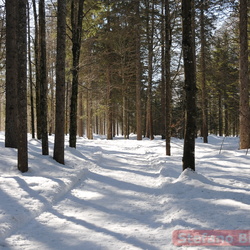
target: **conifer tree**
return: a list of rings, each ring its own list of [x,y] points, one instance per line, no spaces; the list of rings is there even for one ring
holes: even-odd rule
[[[66,43],[66,0],[58,0],[57,7],[58,8],[57,15],[57,45],[56,68],[56,116],[55,121],[56,119],[54,154],[54,158],[58,163],[64,164],[64,138],[65,116],[65,59],[66,55],[65,51]]]
[[[193,0],[182,0],[182,12],[183,38],[182,42],[183,46],[184,71],[185,75],[185,82],[184,86],[185,94],[185,130],[184,141],[183,164],[183,170],[189,168],[195,171],[195,146],[196,124],[196,88],[195,55],[194,32],[194,27],[193,16],[194,18]]]
[[[28,156],[27,133],[27,35],[26,4],[26,0],[18,0],[17,11],[18,20],[17,31],[17,42],[18,72],[17,77],[18,83],[18,87],[17,91],[18,95],[18,99],[17,103],[18,107],[18,169],[22,172],[28,172]]]

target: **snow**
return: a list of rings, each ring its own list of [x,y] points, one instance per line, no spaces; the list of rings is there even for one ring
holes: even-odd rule
[[[182,160],[183,140],[172,138],[172,156],[165,156],[165,142],[158,137],[153,141],[146,139],[137,142],[135,135],[131,135],[129,141],[117,136],[112,140],[107,140],[103,137],[95,136],[94,140],[88,140],[84,138],[78,138],[77,149],[73,149],[66,146],[66,164],[62,165],[55,162],[51,156],[42,156],[40,141],[29,138],[29,172],[22,174],[16,169],[16,149],[4,148],[4,133],[0,132],[0,249],[6,250],[63,249],[84,250],[95,249],[147,249],[151,250],[166,249],[211,249],[211,247],[175,247],[172,242],[172,234],[174,230],[189,229],[202,230],[209,229],[240,230],[249,229],[250,215],[250,157],[245,150],[238,150],[238,137],[225,137],[209,136],[209,143],[205,145],[199,137],[196,143],[196,172],[189,169],[182,172]],[[54,137],[50,135],[50,154],[53,155],[53,145]],[[222,249],[238,249],[241,247],[231,246]]]

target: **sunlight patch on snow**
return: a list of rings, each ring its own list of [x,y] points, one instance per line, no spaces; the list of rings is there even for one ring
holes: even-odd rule
[[[73,195],[78,198],[80,199],[84,199],[89,200],[99,199],[105,196],[101,194],[100,193],[91,191],[83,190],[73,190],[72,192],[72,196]]]
[[[246,204],[242,202],[233,200],[231,199],[219,199],[211,201],[211,203],[217,205],[221,205],[234,208],[239,209],[239,208],[244,210],[248,210],[246,211],[250,212],[250,204]]]

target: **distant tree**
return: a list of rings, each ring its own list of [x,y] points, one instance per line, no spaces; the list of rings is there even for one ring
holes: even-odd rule
[[[182,42],[183,46],[184,71],[185,75],[185,82],[184,86],[185,94],[185,128],[184,141],[183,164],[183,170],[190,168],[195,171],[195,147],[196,125],[196,78],[195,55],[194,32],[194,27],[193,16],[194,18],[193,0],[182,0],[182,12],[183,38]]]
[[[35,81],[36,105],[36,133],[37,139],[41,139],[42,137],[41,117],[41,103],[40,98],[41,100],[40,93],[41,92],[40,89],[41,89],[40,82],[40,55],[39,36],[39,30],[38,17],[36,4],[36,0],[32,0],[33,9],[34,23],[35,30],[34,37],[34,49],[35,65],[35,69],[36,77]]]
[[[240,13],[239,28],[240,32],[239,36],[240,44],[240,56],[239,63],[240,69],[239,73],[240,87],[240,148],[242,149],[249,148],[250,144],[250,125],[249,102],[249,86],[248,57],[248,4],[248,0],[240,0]]]
[[[202,96],[201,100],[202,104],[202,131],[203,141],[204,143],[208,143],[208,126],[207,122],[208,116],[207,105],[207,101],[206,72],[206,47],[205,20],[205,1],[201,0],[200,5],[200,33],[201,53],[201,88]]]
[[[147,95],[146,114],[146,137],[150,138],[152,141],[154,138],[153,125],[153,121],[152,100],[152,94],[153,74],[153,57],[154,39],[155,19],[155,1],[149,2],[151,1],[146,1],[146,9],[147,7],[146,14],[147,12],[146,21],[146,32],[148,51],[147,50],[148,56],[148,75],[147,80],[148,84],[147,89]]]
[[[136,45],[135,57],[136,63],[136,124],[137,140],[142,140],[142,110],[141,97],[142,87],[141,78],[142,73],[141,64],[141,50],[140,52],[141,46],[141,29],[140,10],[140,5],[139,1],[135,1],[135,5],[134,6],[136,15],[134,16],[136,17],[135,22],[135,32],[136,37],[135,41]]]
[[[57,45],[56,68],[56,114],[55,135],[54,154],[54,158],[58,163],[64,164],[64,138],[65,116],[65,61],[66,55],[65,51],[66,43],[66,0],[58,0],[57,5],[58,10],[57,13]]]
[[[7,0],[5,4],[6,6],[6,107],[5,130],[5,146],[7,147],[18,148],[17,125],[17,115],[18,111],[17,106],[17,37],[16,39],[17,31],[17,1],[13,0]]]
[[[82,29],[83,11],[84,0],[71,0],[71,29],[72,35],[71,39],[72,43],[72,88],[70,108],[70,133],[69,146],[75,148],[76,148],[77,123],[77,106],[78,108],[77,102],[78,96],[79,74],[79,64],[81,48]]]
[[[17,13],[18,16],[17,21],[18,25],[17,26],[17,42],[18,72],[17,76],[18,84],[18,91],[17,89],[18,97],[18,103],[17,101],[18,109],[18,169],[22,172],[28,172],[28,156],[27,133],[27,21],[26,8],[27,0],[19,0],[17,7],[18,12]]]
[[[32,58],[31,43],[31,35],[30,18],[30,6],[28,5],[29,10],[28,8],[27,12],[28,16],[27,18],[28,22],[28,56],[29,74],[29,81],[30,99],[30,105],[31,125],[32,138],[35,138],[35,122],[34,105],[33,87],[34,84],[33,81]]]

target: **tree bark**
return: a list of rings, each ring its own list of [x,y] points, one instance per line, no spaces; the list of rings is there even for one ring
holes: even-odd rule
[[[41,140],[40,139],[42,138],[42,134],[41,129],[42,131],[41,122],[41,109],[40,104],[41,106],[40,98],[41,100],[40,93],[40,88],[41,90],[40,81],[40,53],[39,38],[38,19],[36,4],[36,0],[32,0],[33,6],[34,19],[35,31],[34,45],[35,57],[35,61],[36,81],[36,117],[37,139]]]
[[[201,80],[202,104],[202,131],[203,141],[204,143],[208,143],[208,137],[207,114],[207,102],[206,83],[206,52],[205,54],[206,48],[205,29],[204,10],[204,6],[205,4],[204,0],[201,1],[200,16],[200,23],[201,35],[200,33],[201,39]]]
[[[161,81],[160,85],[161,97],[161,107],[160,120],[161,118],[160,130],[162,138],[162,139],[166,139],[166,73],[165,52],[166,48],[165,44],[166,40],[166,18],[167,20],[166,11],[166,6],[167,0],[162,0],[161,3]]]
[[[22,172],[28,172],[28,156],[27,133],[27,35],[26,4],[26,0],[18,0],[18,11],[17,40],[18,72],[17,76],[18,78],[18,120],[18,169]]]
[[[31,50],[31,42],[30,35],[31,37],[30,30],[30,18],[29,9],[28,12],[28,51],[29,69],[29,78],[30,96],[30,106],[31,122],[31,126],[32,138],[35,138],[35,124],[34,107],[34,102],[33,89],[33,85],[32,68]]]
[[[182,40],[183,50],[185,80],[184,88],[185,92],[185,130],[184,141],[183,164],[183,170],[189,168],[195,171],[195,146],[196,124],[196,83],[195,60],[195,56],[194,31],[193,14],[194,16],[193,7],[193,0],[182,0],[182,14],[183,36],[183,42]]]
[[[41,126],[42,140],[42,154],[44,155],[48,155],[49,153],[48,142],[48,138],[47,117],[47,108],[48,110],[47,103],[47,79],[46,58],[46,43],[45,12],[45,4],[44,0],[39,0],[39,25],[40,31],[39,29],[40,34],[39,39],[40,37],[40,46],[41,50],[40,63],[40,103]]]
[[[154,139],[153,130],[153,123],[152,104],[152,91],[153,71],[153,45],[154,25],[154,2],[153,0],[151,14],[152,12],[151,20],[151,24],[150,21],[150,14],[149,16],[150,10],[150,3],[148,0],[147,6],[148,10],[147,19],[147,33],[148,53],[148,78],[147,97],[147,107],[146,112],[147,110],[146,123],[146,137],[150,138],[152,140]]]
[[[83,137],[84,133],[83,114],[84,116],[83,107],[83,90],[81,89],[78,95],[78,124],[77,128],[78,130],[78,135],[79,137]],[[87,91],[87,99],[86,97],[87,101],[87,107],[88,105],[88,88]]]
[[[7,0],[6,3],[6,107],[5,130],[5,147],[18,148],[17,122],[17,116],[18,112],[17,103],[17,36],[17,0]]]
[[[136,23],[136,42],[135,40],[136,46],[135,44],[136,48],[136,126],[137,136],[137,140],[142,140],[142,116],[141,105],[141,90],[142,86],[141,81],[141,51],[140,53],[141,45],[141,37],[140,39],[141,34],[140,15],[140,6],[139,1],[136,1],[135,3]]]
[[[166,132],[165,130],[166,142],[166,155],[170,156],[171,154],[171,144],[170,146],[171,138],[171,105],[172,95],[171,80],[170,73],[171,53],[171,30],[169,2],[169,0],[165,0],[165,86],[166,96],[165,101],[166,99],[165,118],[165,126]]]
[[[240,58],[239,65],[240,69],[239,73],[240,89],[240,149],[244,149],[249,148],[250,144],[250,121],[249,116],[250,118],[249,111],[249,88],[248,83],[249,79],[248,72],[248,31],[247,27],[248,21],[248,12],[247,14],[248,6],[248,0],[240,0],[240,38],[239,36],[240,44]]]
[[[66,0],[58,0],[57,23],[57,45],[56,68],[56,107],[55,130],[55,134],[54,155],[54,159],[58,162],[64,165],[64,145],[65,137],[64,139],[65,121],[65,74],[66,42]]]
[[[71,95],[70,116],[70,131],[69,146],[75,148],[76,148],[77,123],[77,110],[78,88],[78,78],[79,66],[80,54],[81,44],[82,28],[83,12],[83,8],[84,0],[71,0],[71,15],[72,37],[72,58],[73,56],[72,63],[72,91]]]
[[[107,65],[107,73],[106,71],[107,79],[107,138],[108,140],[112,140],[113,138],[112,128],[113,114],[112,97],[111,77],[111,69],[110,65]]]

